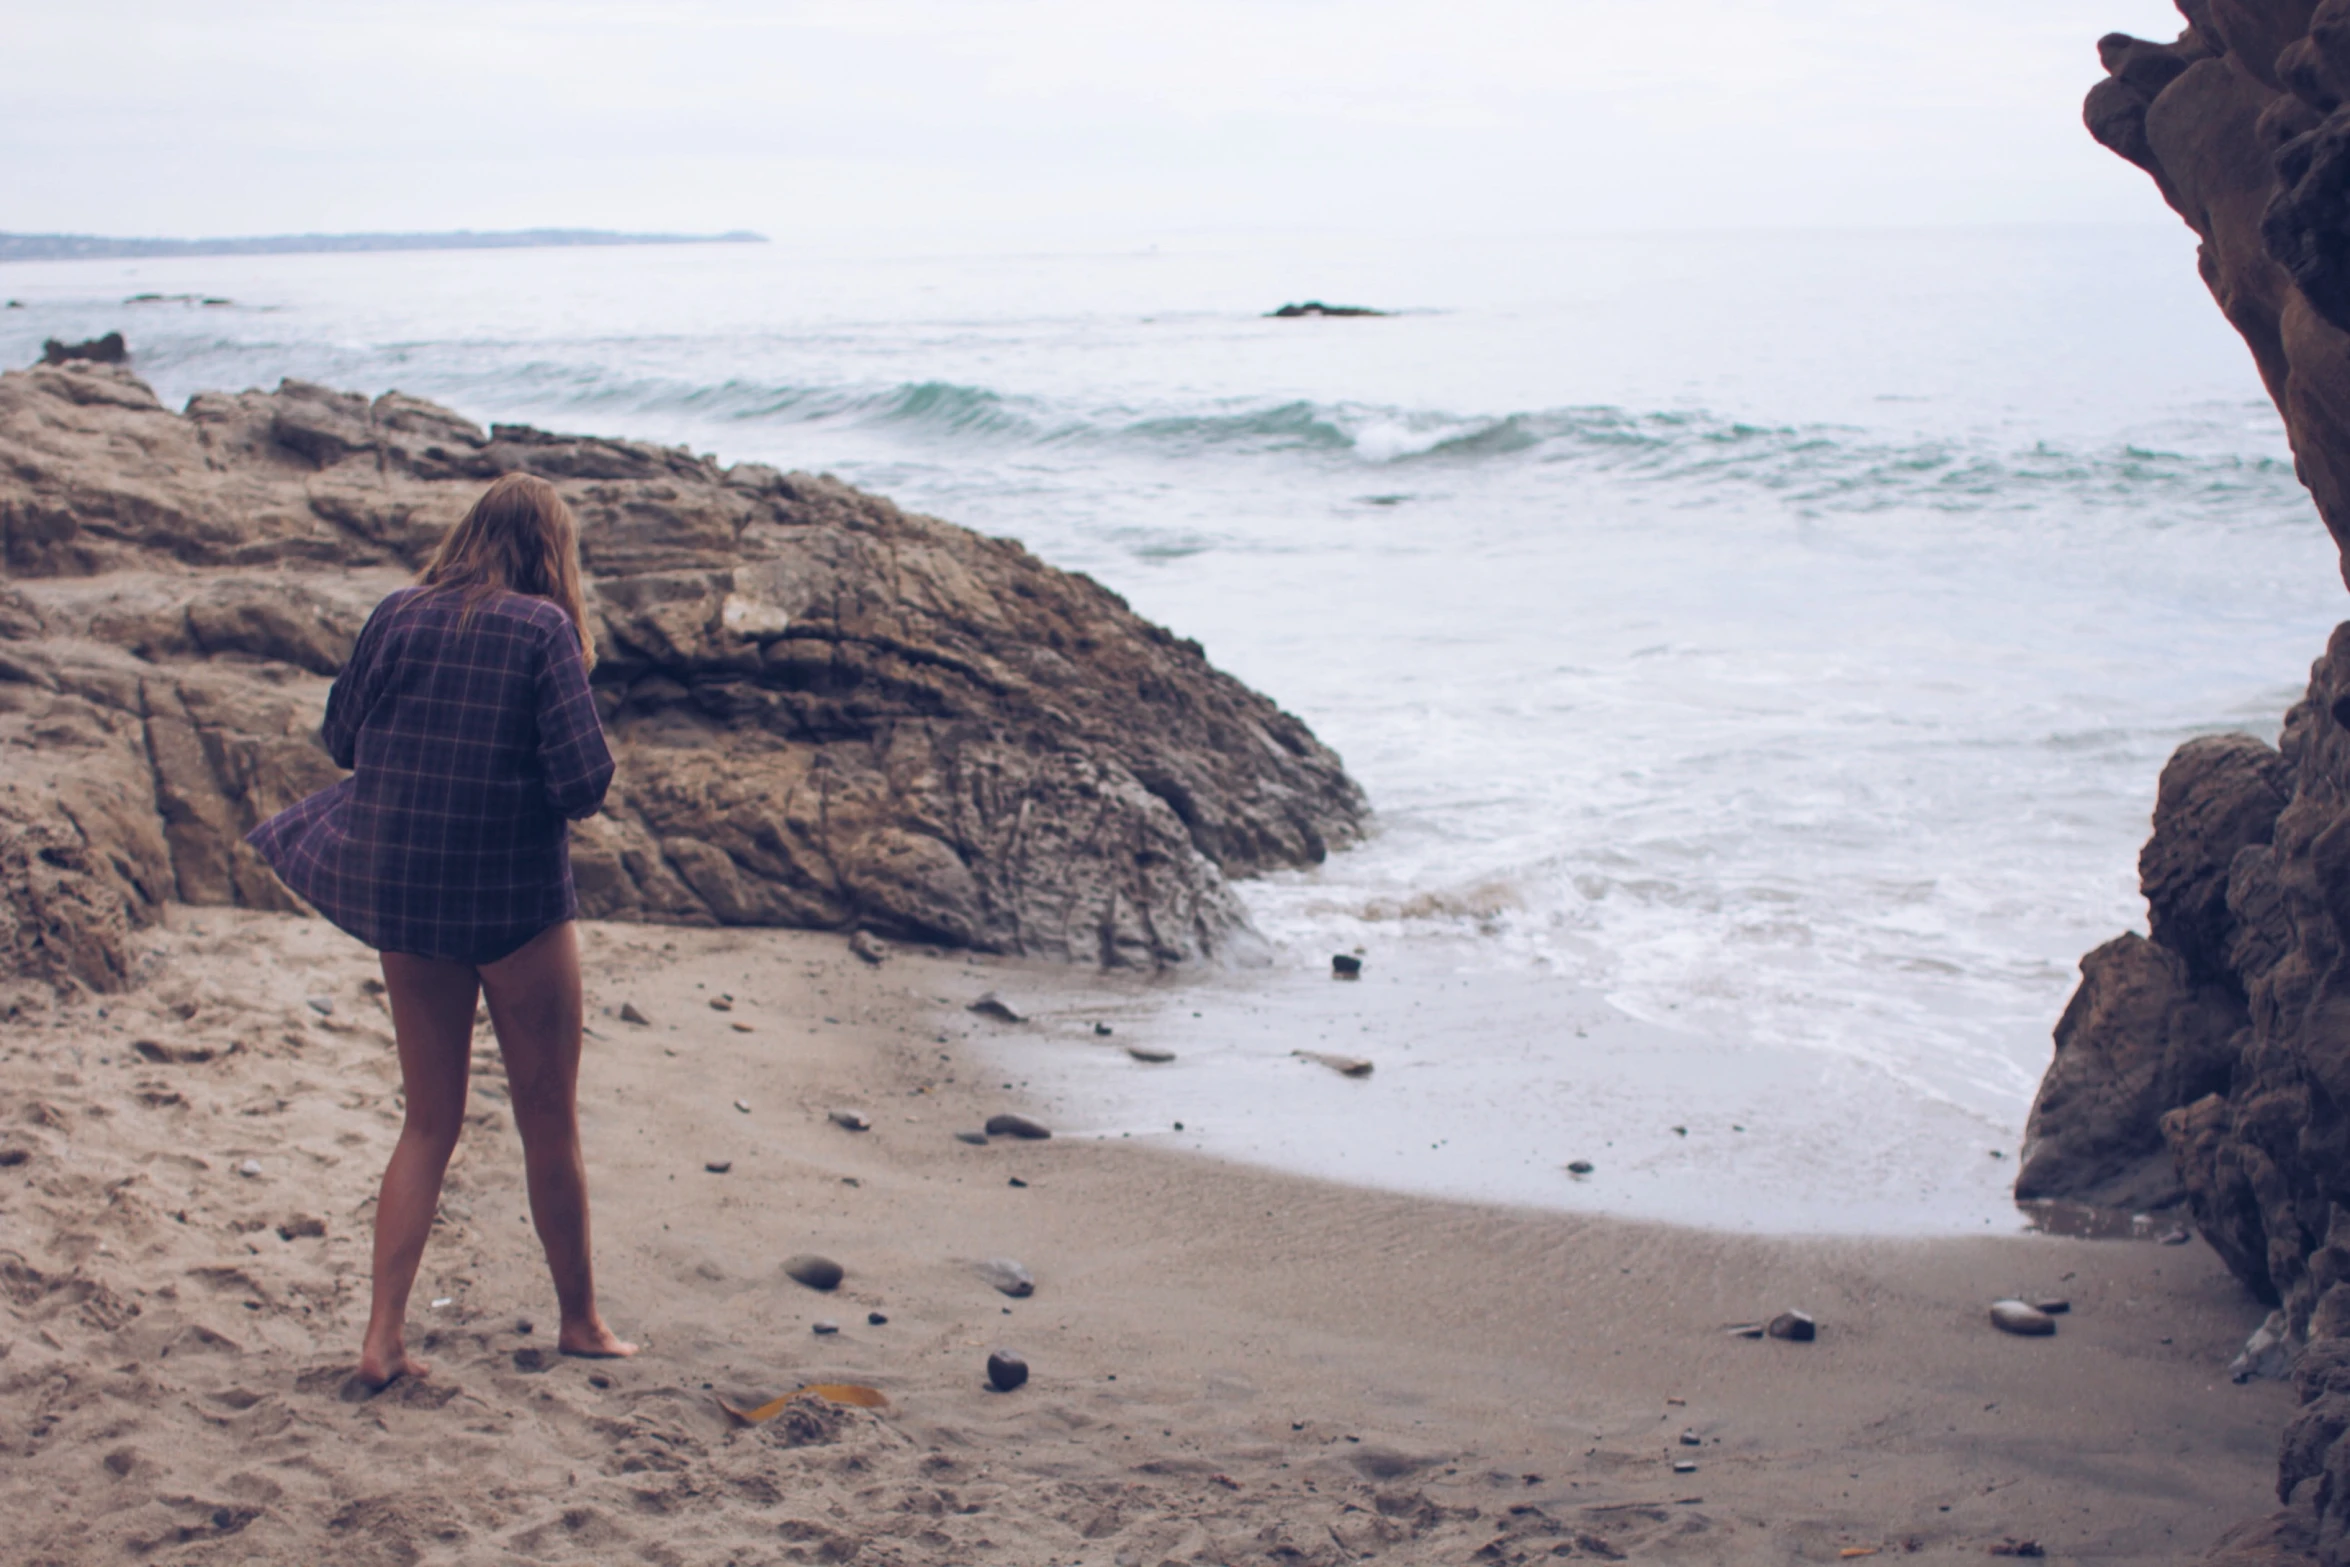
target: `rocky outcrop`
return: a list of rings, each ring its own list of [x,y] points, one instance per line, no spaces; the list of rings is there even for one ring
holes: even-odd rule
[[[914,514],[832,480],[630,442],[473,424],[399,393],[370,400],[290,381],[273,393],[201,394],[175,415],[127,370],[78,362],[0,375],[0,851],[8,875],[0,941],[17,972],[107,986],[131,970],[129,935],[162,900],[285,906],[289,899],[239,839],[251,824],[337,775],[314,740],[326,688],[374,601],[400,581],[492,476],[520,468],[554,480],[580,516],[600,653],[594,684],[621,766],[607,811],[577,832],[573,859],[586,912],[621,919],[871,929],[951,945],[1118,965],[1156,965],[1244,950],[1254,939],[1226,878],[1314,862],[1358,835],[1366,805],[1336,759],[1300,722],[1209,666],[1200,648],[1136,617],[1115,594],[1001,541]]]
[[[2090,1105],[2105,1113],[2096,1146],[2142,1147],[2148,1110],[2160,1109],[2159,1126],[2199,1229],[2249,1289],[2280,1308],[2274,1322],[2294,1349],[2302,1410],[2283,1437],[2278,1490],[2291,1511],[2221,1552],[2222,1559],[2350,1561],[2350,1191],[2350,625],[2315,665],[2307,700],[2288,714],[2276,760],[2245,754],[2237,780],[2202,802],[2210,848],[2143,860],[2156,948],[2169,957],[2121,970],[2114,943],[2084,961],[2084,989],[2065,1019],[2095,1048],[2069,1064],[2063,1028],[2041,1106]],[[2168,44],[2110,35],[2099,46],[2109,77],[2090,92],[2084,115],[2095,138],[2147,171],[2200,238],[2200,270],[2224,314],[2243,336],[2289,431],[2299,470],[2350,569],[2350,0],[2180,0],[2188,28]],[[2191,1060],[2210,1043],[2182,1044],[2179,1007],[2200,996],[2242,1006],[2228,1046],[2201,1056],[2209,1091],[2165,1107],[2195,1086]]]

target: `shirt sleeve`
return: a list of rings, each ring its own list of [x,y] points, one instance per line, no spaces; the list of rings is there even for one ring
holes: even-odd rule
[[[549,633],[537,680],[539,752],[543,781],[549,805],[563,818],[575,820],[594,815],[600,807],[615,770],[594,703],[580,651],[567,619],[562,627]]]
[[[356,639],[352,652],[332,684],[319,736],[335,765],[346,770],[354,767],[358,734],[380,688],[379,670],[380,628],[390,597],[379,604]]]

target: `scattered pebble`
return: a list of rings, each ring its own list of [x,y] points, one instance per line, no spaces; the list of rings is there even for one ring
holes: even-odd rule
[[[440,1297],[434,1299],[430,1302],[431,1308],[436,1310],[445,1309],[454,1304],[453,1297]]]
[[[247,1158],[237,1166],[239,1175],[250,1178],[259,1176],[264,1172],[259,1160]]]
[[[518,1318],[515,1323],[514,1330],[518,1335],[528,1336],[534,1332],[534,1324],[530,1318]]]
[[[0,1168],[9,1168],[25,1164],[30,1158],[30,1151],[24,1148],[12,1146],[0,1149]]]
[[[1125,1048],[1130,1057],[1139,1062],[1154,1064],[1162,1064],[1174,1061],[1176,1057],[1173,1051],[1158,1047],[1137,1045],[1130,1045]]]
[[[734,1021],[729,1025],[733,1031],[749,1034],[754,1031],[753,1025],[740,1021]]]
[[[958,1141],[977,1146],[985,1146],[988,1141],[988,1135],[984,1131],[960,1130],[953,1134]]]
[[[1295,1050],[1293,1056],[1324,1066],[1344,1076],[1355,1078],[1366,1077],[1374,1071],[1374,1064],[1367,1059],[1313,1051]]]
[[[838,1324],[828,1319],[820,1319],[811,1324],[812,1332],[817,1335],[826,1336],[837,1334],[840,1330]]]
[[[1766,1325],[1760,1322],[1735,1324],[1725,1330],[1728,1336],[1758,1340],[1765,1335]]]
[[[888,1315],[877,1310],[868,1312],[867,1321],[869,1325],[877,1326],[886,1325],[889,1321]]]
[[[846,1273],[841,1265],[831,1259],[815,1254],[797,1254],[786,1259],[781,1267],[787,1276],[807,1287],[820,1291],[833,1291],[842,1281]]]
[[[731,995],[720,995],[709,1000],[708,1005],[713,1010],[721,1012],[731,1012],[733,1005]]]
[[[848,942],[849,951],[868,965],[878,965],[884,962],[888,955],[888,948],[883,942],[864,930],[858,930],[851,935]]]
[[[1026,1189],[1030,1183],[1019,1177],[1015,1176],[1009,1179],[1008,1185],[1013,1188]]]
[[[739,1098],[733,1101],[734,1108],[745,1114],[750,1113],[751,1107],[747,1101]]]
[[[591,1373],[588,1378],[590,1385],[599,1390],[609,1390],[613,1385],[610,1377],[601,1373]]]
[[[1694,1447],[1702,1445],[1702,1437],[1693,1430],[1684,1430],[1679,1435],[1678,1439],[1681,1445]]]
[[[969,1004],[967,1010],[980,1015],[1011,1023],[1024,1022],[1024,1017],[991,990]]]
[[[1817,1326],[1814,1318],[1802,1311],[1792,1310],[1779,1314],[1770,1321],[1766,1330],[1770,1337],[1793,1342],[1811,1342],[1817,1337]]]
[[[1693,1474],[1697,1472],[1699,1466],[1693,1461],[1684,1459],[1675,1461],[1672,1466],[1673,1472],[1677,1474]]]
[[[1591,1174],[1595,1169],[1595,1165],[1589,1160],[1578,1159],[1568,1163],[1564,1168],[1571,1174],[1579,1176]]]
[[[1029,1379],[1029,1369],[1024,1357],[1003,1349],[990,1352],[986,1365],[989,1382],[998,1391],[1009,1392],[1019,1388]]]
[[[276,1228],[282,1240],[290,1241],[301,1238],[321,1238],[327,1233],[324,1219],[304,1214],[294,1214]]]
[[[985,1260],[975,1264],[975,1270],[981,1279],[1000,1292],[1014,1298],[1025,1298],[1033,1294],[1035,1283],[1033,1277],[1027,1268],[1013,1259],[999,1257]]]
[[[2062,1298],[2048,1298],[2034,1301],[2030,1303],[2035,1309],[2050,1315],[2057,1315],[2069,1313],[2069,1300]]]
[[[1990,1547],[1989,1554],[1994,1556],[2020,1558],[2043,1558],[2046,1553],[2041,1544],[2034,1540],[2009,1537]]]
[[[870,1129],[871,1123],[868,1117],[860,1112],[848,1109],[836,1109],[829,1112],[829,1118],[832,1123],[852,1132],[862,1132]]]
[[[731,1161],[725,1160],[712,1160],[706,1162],[704,1168],[708,1173],[719,1174],[728,1173],[731,1169]]]
[[[306,997],[306,1004],[320,1016],[331,1016],[334,1010],[334,1004],[331,998],[320,996]]]
[[[1676,1125],[1670,1128],[1676,1135],[1684,1137],[1688,1135],[1687,1127],[1682,1125]]]
[[[2048,1336],[2056,1333],[2056,1324],[2050,1315],[2020,1300],[2005,1299],[1996,1302],[1990,1307],[1989,1314],[1992,1324],[2002,1331],[2021,1336]]]
[[[622,1021],[640,1026],[649,1026],[651,1019],[632,1002],[624,1002],[619,1010],[618,1016]]]
[[[1099,1037],[1108,1037],[1114,1035],[1114,1029],[1109,1025],[1097,1021],[1093,1026],[1093,1033]]]
[[[1332,974],[1335,979],[1350,980],[1359,979],[1362,969],[1362,960],[1358,957],[1345,954],[1334,954],[1331,959]]]
[[[1011,1136],[1032,1140],[1049,1139],[1052,1135],[1049,1129],[1034,1121],[1016,1114],[1005,1113],[992,1116],[985,1122],[985,1134]]]

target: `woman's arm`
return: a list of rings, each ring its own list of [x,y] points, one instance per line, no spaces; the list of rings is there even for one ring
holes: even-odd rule
[[[320,734],[321,740],[335,764],[346,771],[354,767],[357,736],[378,691],[377,666],[381,640],[380,624],[397,593],[379,603],[355,641],[353,649],[331,687]]]
[[[549,632],[537,680],[539,756],[548,804],[565,819],[581,819],[597,813],[615,770],[589,686],[580,651],[567,619],[561,628]]]

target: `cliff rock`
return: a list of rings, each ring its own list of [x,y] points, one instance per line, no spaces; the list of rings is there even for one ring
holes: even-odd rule
[[[2051,1129],[2096,1148],[2141,1148],[2153,1114],[2200,1231],[2253,1293],[2276,1305],[2297,1357],[2301,1411],[2283,1436],[2277,1494],[2292,1510],[2224,1548],[2216,1559],[2350,1561],[2350,1191],[2350,626],[2340,628],[2314,667],[2307,699],[2287,715],[2277,755],[2175,757],[2142,869],[2153,935],[2123,973],[2114,943],[2090,956],[2035,1115],[2080,1104],[2097,1113]],[[2165,200],[2198,232],[2200,272],[2226,317],[2242,335],[2287,427],[2300,473],[2350,572],[2350,0],[2180,0],[2188,27],[2171,43],[2109,36],[2098,46],[2108,77],[2089,93],[2084,118],[2097,140],[2149,172]],[[2241,1021],[2224,1048],[2185,1042],[2178,1026],[2185,995]],[[2165,844],[2166,810],[2198,824]]]
[[[520,468],[552,479],[579,515],[600,657],[593,682],[621,768],[606,811],[576,832],[573,857],[585,913],[614,919],[849,928],[998,952],[1144,967],[1246,950],[1255,940],[1226,878],[1314,862],[1360,833],[1363,795],[1303,724],[1210,666],[1199,647],[1145,621],[1092,580],[1045,566],[1017,545],[910,513],[834,480],[632,442],[474,424],[397,392],[371,400],[289,380],[272,393],[200,394],[173,414],[128,369],[78,361],[0,376],[0,951],[17,973],[108,988],[132,972],[131,935],[163,901],[294,906],[239,838],[252,824],[338,775],[314,739],[327,686],[374,602],[400,583],[491,477]]]

